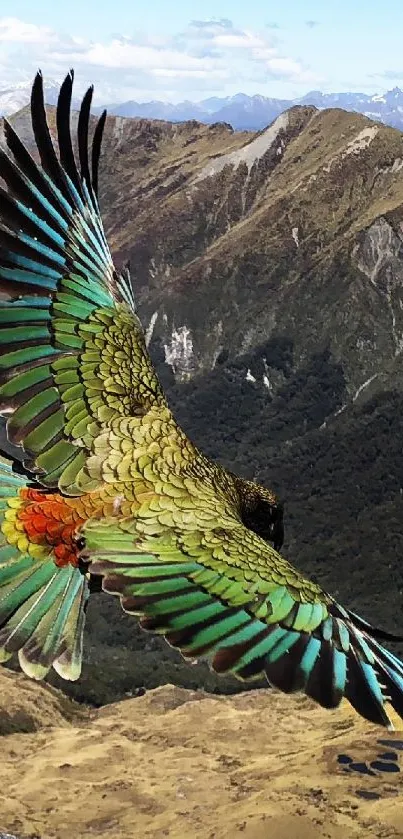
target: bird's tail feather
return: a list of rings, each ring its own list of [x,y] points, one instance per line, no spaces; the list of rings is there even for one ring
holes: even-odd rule
[[[88,583],[77,567],[71,565],[57,566],[52,555],[35,557],[28,552],[24,534],[15,528],[15,513],[21,503],[20,491],[26,486],[24,478],[13,473],[11,466],[0,461],[0,663],[7,661],[17,652],[20,664],[25,673],[35,679],[42,679],[52,667],[65,679],[76,680],[81,673],[82,642],[86,603],[88,598]]]

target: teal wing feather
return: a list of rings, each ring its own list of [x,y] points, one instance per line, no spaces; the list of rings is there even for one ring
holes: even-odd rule
[[[31,678],[40,679],[46,675],[52,665],[62,678],[74,680],[79,677],[81,670],[83,632],[86,606],[89,595],[88,581],[78,568],[71,566],[57,567],[52,556],[37,559],[19,550],[18,546],[9,544],[1,529],[1,525],[9,508],[9,500],[18,499],[19,490],[25,486],[25,479],[13,473],[10,465],[0,461],[0,662],[5,663],[17,650],[21,667]]]
[[[22,446],[25,453],[24,465],[46,488],[58,487],[67,494],[79,495],[83,489],[76,477],[85,466],[92,442],[107,421],[119,413],[129,416],[164,398],[146,349],[142,328],[137,316],[129,277],[115,270],[103,228],[97,199],[98,167],[105,113],[101,116],[93,136],[91,162],[88,153],[90,111],[92,88],[85,95],[79,115],[77,138],[79,167],[74,156],[70,131],[70,112],[73,77],[72,71],[61,86],[56,115],[59,156],[55,150],[47,122],[44,104],[42,76],[39,72],[33,85],[31,103],[32,125],[41,165],[36,163],[9,123],[3,121],[7,150],[0,148],[0,178],[6,183],[0,189],[0,411],[6,417],[9,442]],[[85,490],[96,486],[88,480]]]
[[[158,537],[138,538],[135,520],[90,521],[84,526],[85,554],[91,561],[91,572],[103,575],[103,590],[120,595],[123,609],[140,616],[142,628],[162,634],[187,657],[207,657],[216,673],[232,673],[240,679],[254,679],[264,674],[270,683],[285,692],[303,691],[324,707],[333,708],[345,697],[360,714],[372,722],[392,727],[387,708],[388,701],[403,720],[403,663],[374,640],[377,634],[386,639],[395,640],[393,636],[375,629],[340,606],[318,586],[308,581],[266,543],[239,524],[229,531],[217,530],[182,533],[176,530]]]

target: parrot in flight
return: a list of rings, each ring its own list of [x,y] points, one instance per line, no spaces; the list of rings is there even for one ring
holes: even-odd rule
[[[0,464],[0,662],[17,653],[22,670],[33,679],[42,679],[52,666],[62,678],[73,680],[80,676],[86,605],[93,590],[119,596],[124,611],[137,616],[143,629],[161,634],[187,658],[207,659],[215,673],[229,673],[251,682],[264,674],[269,684],[285,692],[302,691],[325,708],[337,708],[344,696],[365,719],[392,728],[389,705],[403,719],[403,662],[378,642],[398,637],[374,627],[341,605],[279,554],[283,540],[282,507],[274,492],[234,475],[207,458],[185,435],[172,415],[147,350],[128,272],[115,270],[103,228],[98,203],[98,168],[106,111],[101,115],[89,142],[92,87],[85,93],[78,116],[76,140],[73,147],[70,116],[73,78],[72,70],[61,85],[56,112],[57,151],[47,124],[41,72],[37,74],[32,87],[31,117],[38,158],[34,159],[9,122],[4,120],[4,146],[0,148],[0,413],[4,417],[9,445],[22,456]]]

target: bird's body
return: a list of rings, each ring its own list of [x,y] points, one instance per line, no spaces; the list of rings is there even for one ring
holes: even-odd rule
[[[31,106],[34,133],[41,163],[38,167],[8,123],[4,123],[9,155],[0,149],[0,174],[8,189],[0,188],[0,410],[6,419],[9,442],[22,447],[19,463],[0,464],[0,661],[18,651],[21,666],[30,677],[42,678],[52,666],[65,678],[74,679],[80,675],[85,608],[92,589],[118,594],[125,610],[139,616],[142,627],[162,634],[187,657],[207,657],[216,672],[231,672],[246,680],[265,674],[269,682],[285,691],[302,690],[326,707],[336,707],[344,696],[366,718],[388,726],[387,700],[403,718],[403,664],[374,639],[394,639],[338,605],[320,586],[308,580],[276,551],[282,544],[282,508],[273,492],[237,477],[205,457],[176,424],[156,376],[136,311],[129,277],[115,271],[102,227],[97,200],[97,174],[104,115],[100,119],[93,138],[91,172],[88,150],[90,91],[84,98],[78,122],[78,170],[70,136],[71,73],[61,87],[56,120],[60,157],[55,152],[46,122],[41,75],[34,82]]]

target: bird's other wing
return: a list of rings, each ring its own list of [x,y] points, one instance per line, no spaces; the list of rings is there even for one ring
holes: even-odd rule
[[[90,559],[92,573],[103,575],[103,590],[120,596],[123,609],[139,616],[142,627],[161,634],[186,657],[206,657],[217,673],[231,672],[245,681],[265,674],[270,684],[285,692],[303,691],[324,707],[337,707],[344,696],[360,714],[372,722],[393,727],[386,707],[388,700],[403,720],[403,663],[376,642],[375,636],[395,641],[394,636],[380,632],[340,606],[316,584],[306,579],[263,540],[237,522],[207,529],[188,520],[188,529],[165,529],[151,518],[141,529],[139,520],[90,520],[83,528],[86,557]]]
[[[74,154],[70,128],[70,115],[73,75],[71,70],[61,87],[56,112],[58,154],[53,144],[45,112],[42,75],[38,72],[32,88],[31,113],[33,131],[40,163],[36,163],[9,123],[4,119],[4,132],[7,149],[0,150],[0,208],[0,412],[6,419],[8,441],[21,447],[24,454],[24,469],[46,488],[59,488],[64,494],[78,495],[98,486],[99,477],[85,475],[85,467],[93,442],[108,421],[117,416],[137,416],[166,403],[146,347],[142,327],[136,314],[130,279],[115,270],[102,225],[97,198],[99,158],[106,111],[100,118],[93,134],[91,154],[89,150],[89,134],[92,87],[87,91],[80,109],[77,131],[78,162]]]

